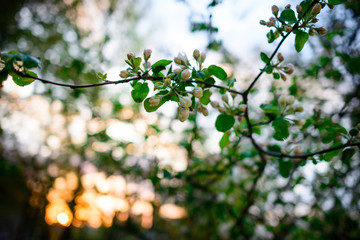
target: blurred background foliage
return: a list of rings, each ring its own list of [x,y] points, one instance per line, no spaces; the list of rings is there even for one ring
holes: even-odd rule
[[[270,157],[263,175],[257,174],[263,166],[259,155],[247,139],[230,139],[217,154],[210,150],[208,140],[214,138],[209,129],[196,114],[184,125],[174,119],[176,112],[145,113],[142,107],[130,100],[128,87],[120,86],[70,90],[37,82],[23,91],[13,86],[6,86],[1,92],[0,159],[0,239],[360,239],[359,211],[360,187],[359,154],[344,153],[326,162],[317,163],[317,159],[306,161],[288,161]],[[14,49],[42,59],[41,76],[59,81],[80,84],[96,82],[95,72],[122,65],[127,52],[141,52],[147,40],[139,38],[135,30],[152,1],[140,0],[24,0],[12,1],[2,0],[0,11],[0,49],[4,51]],[[267,86],[267,100],[274,98],[285,91],[303,102],[305,108],[304,119],[324,113],[335,121],[349,128],[360,122],[360,82],[359,27],[360,1],[350,0],[343,6],[339,6],[323,20],[330,34],[313,40],[310,45],[316,56],[310,60],[297,57],[291,59],[301,69],[297,76],[286,85],[272,80]],[[212,20],[214,11],[224,1],[209,1],[206,12],[200,18],[194,13],[189,20],[189,31],[206,34],[208,53],[215,52],[220,62],[231,69],[232,74],[236,76],[240,58],[233,55],[216,33],[223,26],[215,26]],[[309,150],[320,143],[320,134],[308,132],[283,145],[291,153],[300,142]],[[264,88],[254,92],[254,100],[264,94]],[[264,143],[272,138],[264,130],[262,135]],[[179,1],[191,8],[190,1]],[[260,122],[262,117],[251,116]]]

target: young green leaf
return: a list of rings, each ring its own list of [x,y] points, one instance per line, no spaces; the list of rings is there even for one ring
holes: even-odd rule
[[[23,66],[26,68],[32,68],[39,67],[40,65],[40,61],[39,59],[34,57],[30,55],[24,54],[19,55],[21,56],[21,60],[23,61]]]
[[[279,141],[284,141],[289,135],[289,131],[288,129],[290,125],[289,121],[286,120],[282,118],[278,118],[273,121],[272,125],[274,128],[275,132],[273,136],[274,138],[275,139]]]
[[[204,92],[203,90],[203,95],[200,99],[200,101],[203,105],[207,105],[210,101],[210,96],[211,98],[212,92],[209,90],[205,90]]]
[[[282,11],[279,18],[282,21],[292,23],[296,23],[297,21],[297,17],[296,19],[295,12],[293,10],[289,9],[286,9]]]
[[[262,61],[266,64],[268,64],[270,62],[270,58],[263,52],[261,52],[260,55]]]
[[[215,65],[210,65],[208,68],[209,73],[212,75],[213,75],[222,80],[225,80],[227,78],[227,74],[222,68]]]
[[[232,128],[235,122],[235,118],[232,116],[225,113],[221,113],[217,118],[215,124],[216,129],[221,132],[224,132]]]
[[[137,82],[134,86],[133,84],[133,90],[131,91],[131,95],[135,102],[139,103],[143,101],[147,96],[149,92],[149,90],[148,83],[141,83]]]
[[[297,52],[300,52],[303,48],[309,37],[308,33],[307,33],[299,30],[294,34],[296,34],[295,41],[295,48]]]
[[[291,161],[285,161],[282,159],[280,159],[279,162],[279,172],[282,177],[287,178],[289,177],[292,166],[293,165]]]
[[[154,73],[157,73],[165,69],[167,65],[171,64],[172,62],[172,60],[166,60],[162,59],[164,60],[160,60],[155,63],[151,66],[151,70],[152,69]]]
[[[25,86],[30,84],[34,81],[37,76],[37,74],[31,71],[27,71],[26,74],[35,78],[26,77],[22,77],[14,73],[9,74],[12,76],[13,80],[17,85],[21,86]]]
[[[331,5],[336,5],[341,4],[346,2],[346,0],[330,0],[327,2]]]
[[[224,134],[219,143],[220,148],[222,149],[228,145],[230,144],[230,139],[229,141],[230,134],[224,133]]]

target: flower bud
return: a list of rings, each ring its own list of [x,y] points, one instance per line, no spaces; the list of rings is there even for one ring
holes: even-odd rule
[[[200,56],[200,51],[197,49],[196,48],[193,52],[193,56],[195,60],[198,60]]]
[[[201,61],[199,62],[203,63],[204,62],[206,58],[206,54],[205,53],[201,53]]]
[[[171,84],[171,78],[167,78],[164,80],[164,84],[167,86],[170,86]]]
[[[287,79],[287,78],[284,74],[280,73],[280,76],[283,81],[286,81]]]
[[[301,106],[297,106],[295,109],[296,112],[303,112],[304,110],[305,109]]]
[[[208,116],[208,112],[207,108],[202,105],[201,105],[198,110],[198,111],[204,115],[204,116]]]
[[[285,73],[289,75],[291,75],[294,71],[294,65],[292,64],[288,64],[286,68],[285,69]]]
[[[266,21],[262,20],[260,20],[259,24],[260,22],[260,25],[266,25]]]
[[[227,103],[228,101],[228,96],[227,95],[223,95],[222,97],[222,101],[223,101]]]
[[[120,75],[121,78],[126,78],[130,76],[130,73],[128,71],[124,70],[122,70],[119,75]]]
[[[279,96],[278,102],[279,100],[279,104],[284,105],[286,104],[286,97],[285,96],[281,96],[280,98]]]
[[[218,108],[219,106],[218,102],[216,101],[211,101],[210,103],[213,108]]]
[[[320,13],[320,12],[322,8],[321,4],[319,3],[315,4],[315,5],[312,10],[312,15],[314,16]]]
[[[151,49],[145,49],[143,55],[144,53],[144,58],[146,62],[150,57],[152,52],[152,50]]]
[[[293,28],[290,26],[285,26],[284,28],[287,33],[291,32]]]
[[[128,60],[131,61],[131,59],[135,56],[134,53],[128,53],[127,56]]]
[[[164,87],[164,83],[162,82],[156,82],[155,81],[154,86],[155,91],[157,89],[162,89],[160,88]]]
[[[299,128],[303,128],[301,127],[305,124],[305,120],[301,119],[302,120],[296,120],[295,123]]]
[[[276,16],[277,16],[279,9],[276,5],[273,5],[272,8],[272,13]]]
[[[266,21],[266,26],[269,27],[271,27],[275,25],[273,22],[269,21],[267,23]]]
[[[314,17],[311,19],[312,24],[313,23],[316,23],[320,20],[318,18]]]
[[[328,4],[328,6],[331,10],[334,9],[335,6],[333,5]]]
[[[200,87],[195,87],[193,91],[193,96],[196,98],[201,98],[203,95],[203,89]]]
[[[308,34],[309,32],[309,36],[314,36],[316,32],[315,31],[313,28],[310,28]]]
[[[143,67],[146,69],[150,68],[151,67],[151,63],[147,61],[143,63]]]
[[[180,96],[179,98],[179,102],[181,106],[181,107],[185,108],[189,108],[192,104],[192,101],[190,97],[188,97]]]
[[[247,106],[244,104],[240,104],[238,108],[239,111],[244,112],[245,112]]]
[[[178,110],[178,119],[182,122],[186,121],[188,119],[189,115],[189,110],[190,109],[186,108],[179,107]]]
[[[291,95],[286,98],[286,103],[289,105],[293,105],[295,101],[295,97]]]
[[[326,29],[322,27],[318,28],[315,28],[315,30],[319,35],[323,35],[327,33],[327,29]]]
[[[184,54],[179,53],[177,57],[174,58],[174,62],[179,65],[183,65],[185,66],[189,64],[189,62],[186,55]]]
[[[189,69],[186,69],[182,71],[181,75],[181,79],[183,80],[187,80],[191,77],[191,73]]]
[[[279,62],[285,61],[284,60],[284,58],[282,54],[280,53],[278,53],[277,56]]]
[[[301,14],[303,11],[302,7],[299,5],[297,5],[296,8],[297,13]]]
[[[220,113],[223,113],[227,110],[223,107],[219,107],[218,110]]]
[[[287,4],[285,7],[285,9],[290,9],[291,8],[291,4]]]
[[[163,96],[157,95],[155,96],[154,96],[149,99],[150,107],[156,107],[160,104],[162,97]]]
[[[178,74],[183,70],[180,68],[175,68],[173,71],[174,73]]]

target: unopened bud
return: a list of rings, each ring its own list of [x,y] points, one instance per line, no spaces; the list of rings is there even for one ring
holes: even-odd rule
[[[146,69],[150,68],[151,67],[151,63],[148,61],[147,61],[143,63],[143,67]]]
[[[270,17],[269,21],[274,23],[275,24],[276,23],[276,19],[274,17]]]
[[[273,22],[269,21],[267,23],[266,21],[266,26],[269,27],[271,27],[275,25]]]
[[[276,16],[277,16],[279,9],[276,5],[273,5],[272,8],[272,13]]]
[[[286,32],[288,33],[292,31],[294,29],[290,26],[286,26],[284,27]]]
[[[213,108],[218,108],[219,106],[218,102],[216,101],[211,101],[210,103]]]
[[[130,73],[128,71],[124,70],[122,70],[119,75],[120,75],[121,78],[126,78],[130,76]]]
[[[208,112],[207,108],[202,105],[201,105],[198,110],[198,111],[204,115],[204,116],[208,116]]]
[[[297,146],[295,149],[294,153],[298,155],[302,153],[300,147]]]
[[[154,96],[149,99],[150,107],[156,107],[160,104],[162,97],[163,96],[157,95],[155,96]]]
[[[127,56],[128,60],[131,61],[131,59],[135,56],[134,53],[128,53]]]
[[[241,112],[245,112],[247,106],[245,105],[247,104],[240,104],[238,108],[239,111]]]
[[[299,128],[302,128],[305,123],[305,120],[301,119],[302,120],[296,120],[295,123]]]
[[[195,87],[193,91],[193,96],[196,98],[201,98],[203,95],[203,89],[200,87]]]
[[[223,95],[222,97],[222,101],[223,101],[227,103],[228,101],[228,96],[227,95]]]
[[[334,9],[335,6],[333,5],[328,4],[328,6],[331,10]]]
[[[180,68],[175,68],[173,71],[174,73],[178,74],[183,70]]]
[[[287,79],[286,75],[285,75],[281,73],[280,72],[280,76],[283,81],[286,81]]]
[[[310,28],[308,34],[309,32],[309,36],[314,36],[316,32],[313,28]]]
[[[291,8],[291,4],[287,4],[285,7],[285,9],[290,9]]]
[[[296,8],[297,13],[301,14],[303,11],[302,7],[299,5],[297,5]]]
[[[294,65],[292,64],[288,64],[286,68],[285,69],[285,73],[289,75],[291,75],[294,71]]]
[[[188,119],[189,115],[189,110],[190,109],[186,108],[179,107],[178,112],[178,119],[182,122],[186,121]]]
[[[162,89],[160,88],[164,87],[164,83],[162,82],[156,82],[155,81],[154,86],[155,91],[157,89]]]
[[[218,110],[220,113],[223,113],[227,110],[223,107],[219,107]]]
[[[201,53],[201,63],[203,63],[204,62],[206,58],[206,54],[205,53]]]
[[[171,84],[171,78],[167,78],[164,80],[164,84],[167,86],[170,86]]]
[[[266,21],[262,20],[260,20],[259,24],[260,22],[260,25],[266,25]]]
[[[186,55],[184,54],[179,53],[177,57],[174,58],[174,62],[179,65],[183,65],[185,66],[189,64],[187,63],[189,63]]]
[[[327,29],[326,29],[322,27],[318,28],[315,28],[315,30],[319,35],[323,35],[327,33]]]
[[[181,79],[184,80],[188,80],[190,78],[191,74],[190,70],[188,69],[186,69],[182,71],[181,75]]]
[[[286,103],[289,105],[293,105],[295,101],[295,97],[291,95],[292,96],[288,96],[286,99]]]
[[[301,106],[297,106],[295,109],[296,112],[303,112],[304,110],[305,109]]]
[[[312,24],[313,23],[316,23],[320,20],[318,18],[314,17],[311,19]]]
[[[277,56],[279,62],[285,61],[284,60],[284,58],[282,54],[280,53],[278,53]]]
[[[322,8],[321,4],[319,3],[315,4],[315,5],[312,10],[312,15],[314,15],[314,16],[320,13],[320,12]]]
[[[278,102],[279,100],[279,104],[284,105],[286,104],[286,96],[283,96],[279,97]]]
[[[200,51],[197,49],[196,48],[193,52],[193,56],[195,60],[198,60],[200,56]]]
[[[143,55],[144,53],[144,58],[146,62],[150,57],[152,52],[153,51],[149,49],[145,49]]]
[[[179,98],[179,102],[181,106],[181,107],[185,108],[189,108],[192,104],[192,101],[190,97],[188,97],[180,96]]]

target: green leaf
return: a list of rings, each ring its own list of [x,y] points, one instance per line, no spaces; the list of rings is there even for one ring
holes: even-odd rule
[[[273,73],[273,78],[276,79],[280,79],[280,74],[278,73]]]
[[[167,65],[168,65],[172,63],[172,60],[166,60],[162,59],[164,60],[160,60],[155,63],[151,66],[152,71],[155,73],[157,73],[165,69]]]
[[[341,4],[346,2],[346,0],[330,0],[327,2],[331,5],[336,5]]]
[[[31,68],[40,67],[40,63],[41,63],[39,59],[34,57],[30,55],[24,54],[22,54],[20,55],[23,62],[23,66],[26,68]]]
[[[338,150],[331,151],[326,153],[324,156],[324,160],[329,161],[334,157],[341,153],[342,151],[342,149],[338,149]],[[336,147],[342,144],[340,143],[337,143],[333,144],[330,148]]]
[[[14,73],[9,74],[12,76],[13,80],[17,85],[21,86],[25,86],[31,84],[34,80],[35,82],[35,79],[27,77],[22,77]],[[37,74],[31,71],[27,71],[26,74],[28,75],[36,78],[37,76]]]
[[[224,132],[232,128],[235,122],[235,118],[234,117],[229,115],[225,113],[221,113],[217,118],[215,124],[216,129],[221,132]]]
[[[270,58],[263,52],[261,52],[260,55],[262,61],[266,64],[268,64],[270,62]]]
[[[211,98],[212,92],[209,90],[205,90],[204,92],[203,90],[203,95],[200,99],[200,101],[203,105],[207,105],[210,101],[210,96]]]
[[[133,90],[131,91],[131,95],[135,102],[140,103],[146,98],[149,92],[149,90],[148,83],[141,83],[137,82],[134,86],[133,84]]]
[[[103,74],[101,72],[97,72],[96,75],[96,77],[100,80],[105,80],[107,77],[107,73]]]
[[[229,145],[230,141],[229,139],[230,135],[231,134],[224,133],[224,134],[221,139],[219,143],[220,148],[222,149],[228,145]]]
[[[0,71],[0,87],[1,87],[3,80],[4,82],[7,78],[9,73],[6,69],[2,69],[4,70]]]
[[[132,61],[134,70],[138,70],[140,66],[142,60],[141,57],[134,57],[130,60]]]
[[[268,39],[268,43],[270,43],[274,42],[276,38],[274,34],[273,30],[271,30],[266,34],[268,35],[266,35]]]
[[[286,120],[282,118],[278,118],[273,121],[272,125],[274,128],[275,132],[273,138],[279,141],[284,141],[289,135],[289,131],[288,129],[290,125],[289,121]]]
[[[210,65],[208,68],[209,73],[213,75],[222,80],[225,80],[227,78],[227,74],[222,68],[215,65]]]
[[[279,18],[282,21],[292,23],[296,23],[297,21],[297,17],[296,19],[295,12],[293,10],[289,9],[286,9],[282,11]]]
[[[294,34],[296,34],[295,41],[295,48],[297,52],[300,52],[303,48],[309,37],[308,33],[307,33],[299,30]]]
[[[273,144],[275,145],[269,145],[267,148],[268,150],[274,152],[281,153],[281,147],[277,144]]]
[[[342,153],[342,158],[341,156],[342,161],[346,162],[350,160],[355,153],[355,149],[351,148],[347,148],[349,149],[345,149]]]
[[[275,119],[279,113],[279,111],[277,107],[273,105],[269,104],[261,104],[260,107],[265,113],[267,117],[269,117],[271,119]]]
[[[232,80],[228,80],[227,83],[228,88],[229,87],[233,87],[235,82],[238,80],[234,79]]]
[[[291,161],[285,161],[281,159],[279,161],[279,172],[282,177],[287,178],[289,177],[292,166],[293,165]]]

